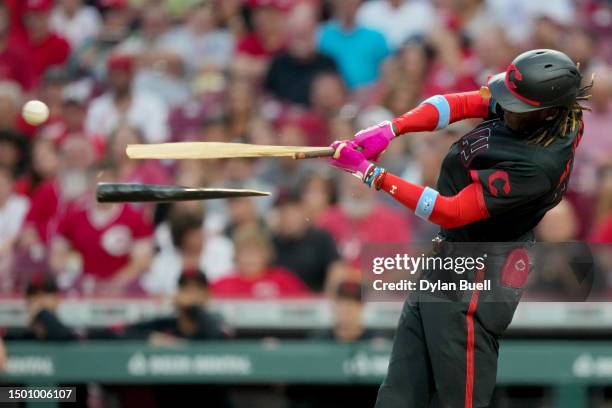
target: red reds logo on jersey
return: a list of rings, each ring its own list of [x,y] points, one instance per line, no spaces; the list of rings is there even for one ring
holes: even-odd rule
[[[503,191],[504,195],[508,195],[510,193],[511,189],[508,173],[502,170],[497,170],[489,175],[488,180],[488,186],[489,190],[493,196],[498,197],[499,191],[495,184],[496,181],[501,180],[501,184],[499,181],[497,184]]]

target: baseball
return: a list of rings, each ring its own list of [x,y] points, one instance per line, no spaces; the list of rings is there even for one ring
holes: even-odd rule
[[[34,126],[39,125],[43,123],[48,119],[49,115],[49,110],[46,104],[41,101],[37,100],[31,100],[26,103],[23,107],[22,111],[22,115],[25,121],[29,124]]]

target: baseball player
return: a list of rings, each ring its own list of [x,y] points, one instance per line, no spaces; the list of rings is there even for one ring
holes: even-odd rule
[[[330,163],[359,177],[369,186],[386,192],[421,217],[440,226],[439,236],[433,241],[445,243],[467,243],[494,242],[513,243],[519,249],[503,252],[505,263],[495,270],[495,287],[504,300],[483,302],[484,294],[475,289],[458,301],[432,301],[420,292],[405,302],[395,337],[387,375],[378,393],[376,408],[463,407],[488,407],[495,385],[499,338],[510,323],[527,277],[529,260],[521,244],[534,241],[532,231],[548,210],[559,203],[566,189],[575,151],[583,134],[582,107],[579,102],[586,99],[592,84],[581,88],[581,75],[577,66],[568,56],[555,50],[539,49],[526,52],[516,57],[507,70],[492,77],[480,91],[433,96],[414,109],[390,122],[385,122],[357,133],[353,139],[332,144],[337,151]],[[453,145],[443,161],[436,190],[410,183],[369,162],[375,161],[393,139],[408,132],[433,131],[467,118],[483,118],[483,122]],[[485,270],[474,270],[471,275],[475,281],[482,281]]]

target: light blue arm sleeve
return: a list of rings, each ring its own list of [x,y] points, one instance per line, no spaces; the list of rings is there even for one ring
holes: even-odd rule
[[[445,97],[441,95],[435,95],[425,100],[420,104],[429,104],[433,106],[438,111],[439,117],[437,126],[435,130],[442,129],[449,125],[451,114],[451,110],[450,105]]]

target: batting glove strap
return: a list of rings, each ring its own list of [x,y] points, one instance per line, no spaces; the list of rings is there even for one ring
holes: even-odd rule
[[[387,171],[386,169],[381,169],[381,171],[374,179],[374,180],[373,184],[376,190],[381,190]]]
[[[368,170],[363,179],[364,183],[370,187],[374,187],[379,191],[382,184],[382,178],[387,171],[383,168],[372,165]]]

